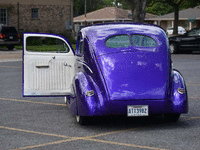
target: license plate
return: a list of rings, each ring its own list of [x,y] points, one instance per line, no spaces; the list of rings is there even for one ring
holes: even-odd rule
[[[127,116],[148,116],[149,114],[148,105],[128,105],[127,108]]]
[[[13,36],[9,36],[9,39],[13,39]]]

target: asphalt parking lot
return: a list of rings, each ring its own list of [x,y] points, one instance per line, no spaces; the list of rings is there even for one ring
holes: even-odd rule
[[[200,72],[200,53],[172,55],[173,64],[174,68],[178,69],[184,76],[187,85],[189,101],[189,113],[182,115],[179,121],[175,123],[167,123],[160,117],[131,118],[117,117],[110,117],[98,118],[95,123],[87,126],[81,126],[76,122],[75,117],[71,116],[67,107],[64,103],[64,98],[53,97],[32,97],[26,98],[22,97],[22,61],[21,57],[22,51],[18,50],[8,51],[0,49],[0,150],[15,149],[35,149],[39,150],[48,149],[56,150],[60,149],[75,150],[104,150],[112,149],[139,150],[168,150],[200,150],[200,144],[200,80],[199,76]]]

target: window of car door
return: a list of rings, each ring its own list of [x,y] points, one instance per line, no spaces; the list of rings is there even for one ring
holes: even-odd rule
[[[69,47],[65,42],[65,41],[62,40],[57,38],[52,37],[36,36],[37,37],[33,36],[31,36],[26,39],[26,49],[28,52],[41,53],[39,52],[48,53],[68,53],[70,52],[70,48]]]
[[[191,30],[188,34],[188,36],[191,36],[189,37],[194,36],[200,36],[200,29],[195,29]]]

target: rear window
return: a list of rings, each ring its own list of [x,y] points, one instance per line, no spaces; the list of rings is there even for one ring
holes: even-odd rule
[[[148,36],[144,35],[140,35],[134,34],[136,35],[131,35],[131,42],[130,41],[130,39],[128,35],[118,35],[108,38],[105,44],[106,44],[107,47],[114,48],[123,47],[127,47],[131,46],[131,43],[132,41],[133,46],[140,47],[155,47],[157,46],[157,42],[152,38]]]
[[[17,33],[16,29],[14,28],[16,27],[2,27],[2,33],[5,33],[3,34],[8,33]]]
[[[105,43],[107,47],[113,48],[124,47],[128,47],[132,44],[130,44],[130,40],[128,35],[116,35],[118,36],[109,37],[111,38],[107,39],[106,43]]]
[[[153,47],[157,46],[157,45],[156,41],[152,38],[148,36],[142,35],[131,35],[132,44],[137,47]]]

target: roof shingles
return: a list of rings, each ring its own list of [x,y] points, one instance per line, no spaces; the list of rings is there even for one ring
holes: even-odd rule
[[[131,18],[128,16],[131,16],[131,12],[130,10],[126,10],[115,7],[106,7],[89,13],[88,12],[86,16],[86,20],[87,22],[98,21],[105,21],[109,20],[107,21],[120,20],[127,20],[131,21]],[[74,22],[82,22],[84,21],[85,15],[81,15],[81,16],[74,17]],[[154,15],[146,13],[146,18],[152,18],[157,16],[155,15]]]

